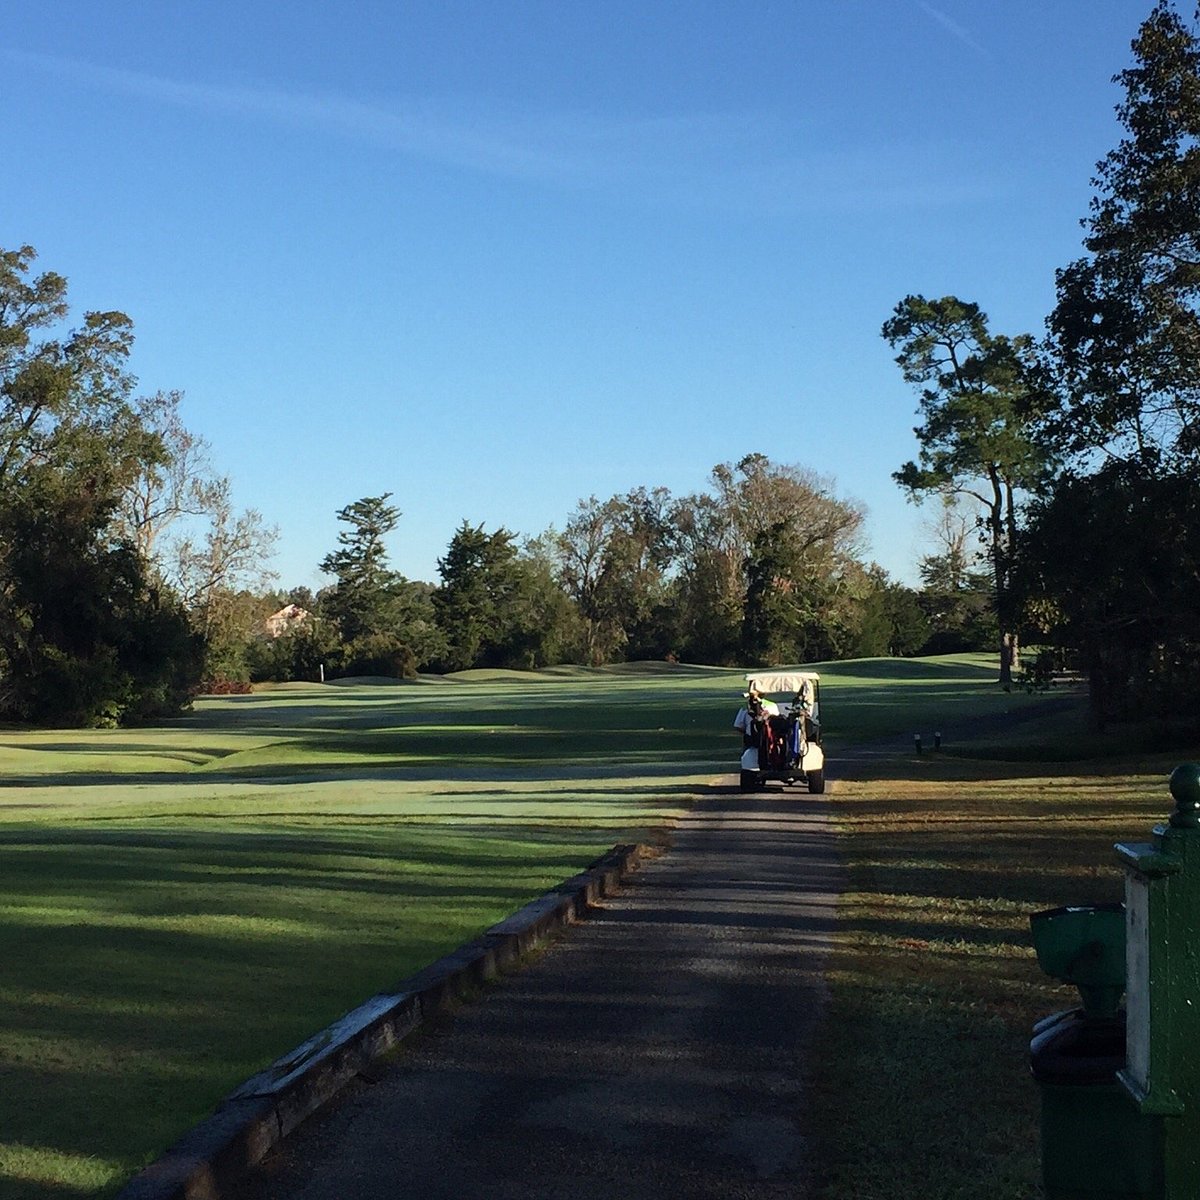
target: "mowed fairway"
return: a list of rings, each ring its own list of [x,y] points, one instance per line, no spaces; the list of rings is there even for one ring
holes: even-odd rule
[[[478,672],[395,685],[289,686],[249,696],[202,700],[191,715],[161,727],[132,731],[0,731],[0,872],[0,1198],[66,1197],[111,1191],[242,1080],[355,1004],[473,936],[621,840],[662,840],[673,817],[735,769],[737,741],[729,727],[743,682],[739,672],[645,663],[597,671],[563,667],[535,673]],[[1000,695],[984,659],[962,657],[919,661],[877,660],[822,666],[827,746],[835,778],[838,745],[1044,704],[1040,698]]]

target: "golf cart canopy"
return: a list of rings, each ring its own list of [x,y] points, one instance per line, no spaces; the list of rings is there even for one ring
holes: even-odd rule
[[[749,688],[763,694],[780,693],[798,694],[805,689],[806,685],[815,682],[819,682],[819,674],[808,672],[781,671],[777,672],[763,672],[747,674],[746,678]]]

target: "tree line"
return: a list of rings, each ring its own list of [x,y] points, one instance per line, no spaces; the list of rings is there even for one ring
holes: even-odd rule
[[[898,583],[862,556],[862,506],[835,494],[833,482],[801,467],[776,464],[759,453],[713,468],[708,490],[677,498],[663,487],[639,487],[603,500],[591,496],[578,503],[563,525],[529,539],[462,519],[438,565],[438,584],[407,580],[389,567],[384,542],[401,517],[389,494],[362,498],[340,510],[339,545],[319,564],[335,581],[315,595],[303,588],[259,598],[259,620],[271,606],[287,603],[304,613],[284,635],[267,640],[248,628],[239,676],[257,679],[312,679],[315,669],[338,675],[410,675],[421,670],[444,672],[480,667],[529,669],[564,663],[599,664],[648,658],[714,664],[788,662],[975,648],[991,639],[987,580],[966,567],[965,528],[955,529],[948,552],[930,555],[923,566],[931,582],[921,593]]]
[[[987,636],[986,582],[966,568],[960,545],[929,557],[927,589],[919,593],[897,583],[863,557],[861,505],[836,494],[834,480],[756,454],[714,467],[706,490],[677,498],[661,487],[639,487],[604,500],[582,499],[559,528],[531,537],[462,520],[439,563],[437,583],[408,580],[390,566],[385,543],[401,518],[388,493],[356,499],[339,512],[339,542],[318,565],[334,581],[319,592],[274,590],[270,561],[276,534],[255,511],[236,509],[229,480],[214,469],[207,444],[187,429],[178,391],[140,396],[129,370],[133,323],[121,312],[88,312],[72,326],[65,279],[54,271],[36,272],[32,247],[0,252],[0,718],[21,722],[96,725],[136,722],[179,711],[198,690],[227,690],[254,681],[584,663],[650,658],[718,664],[774,662],[968,648]],[[267,617],[285,603],[303,614],[269,637]]]
[[[186,430],[178,392],[139,396],[128,368],[134,329],[123,312],[88,312],[72,326],[64,277],[34,270],[34,249],[0,250],[0,718],[67,725],[136,722],[179,710],[197,689],[272,679],[657,659],[756,664],[997,647],[1001,684],[1039,683],[1066,667],[1087,673],[1097,721],[1200,711],[1200,187],[1200,39],[1168,0],[1158,0],[1133,43],[1133,65],[1120,73],[1122,142],[1098,164],[1081,257],[1056,272],[1056,303],[1042,336],[996,334],[977,302],[907,295],[881,329],[904,375],[919,391],[918,455],[894,474],[909,497],[937,501],[930,543],[915,590],[894,580],[865,556],[862,506],[836,492],[835,480],[755,454],[713,468],[705,490],[679,497],[658,486],[580,501],[559,527],[529,538],[462,519],[438,564],[438,582],[409,581],[391,567],[384,544],[402,516],[389,493],[356,499],[339,511],[339,542],[318,565],[334,581],[318,593],[273,591],[269,560],[275,534],[254,510],[238,510],[203,441]],[[265,618],[285,603],[304,615],[268,637]]]

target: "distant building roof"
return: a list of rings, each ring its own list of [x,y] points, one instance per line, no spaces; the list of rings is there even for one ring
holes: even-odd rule
[[[295,604],[289,604],[264,620],[264,629],[267,636],[274,639],[291,632],[305,624],[311,615],[308,611]]]

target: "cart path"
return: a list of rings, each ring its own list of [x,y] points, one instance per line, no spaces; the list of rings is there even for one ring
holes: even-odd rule
[[[255,1200],[440,1200],[647,1199],[673,1196],[802,1200],[806,1192],[805,1053],[826,1001],[823,970],[842,880],[824,802],[801,791],[740,793],[724,786],[709,793],[680,821],[672,849],[637,872],[621,895],[569,932],[532,963],[412,1046],[374,1085],[363,1084],[290,1136],[245,1194]]]

